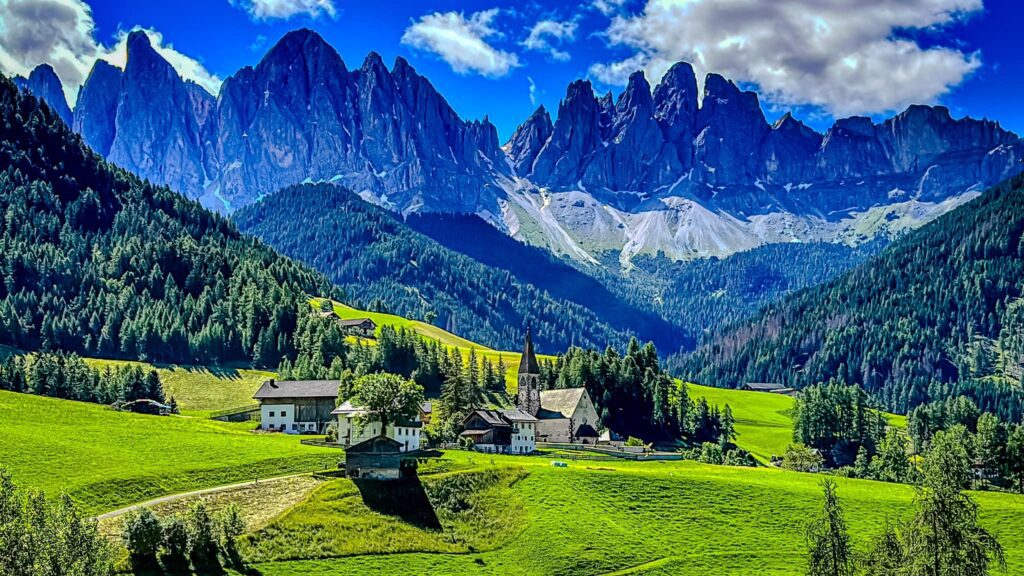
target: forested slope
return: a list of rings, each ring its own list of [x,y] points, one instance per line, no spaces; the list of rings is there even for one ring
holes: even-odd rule
[[[1020,299],[1024,288],[1024,178],[1017,177],[997,186],[974,201],[897,240],[877,257],[821,287],[803,290],[766,309],[754,319],[729,328],[681,362],[681,373],[695,381],[729,387],[745,381],[770,381],[800,387],[834,378],[861,384],[893,411],[903,412],[920,403],[961,393],[971,395],[983,409],[995,410],[1009,417],[1021,417],[1020,382],[1014,377],[1024,357],[1024,305]]]
[[[377,308],[384,303],[388,312],[437,324],[481,344],[502,349],[516,349],[521,343],[524,329],[530,325],[542,350],[563,350],[572,344],[603,348],[609,344],[624,346],[634,329],[623,323],[614,326],[595,310],[539,288],[507,271],[489,266],[447,248],[411,228],[386,211],[368,203],[343,188],[327,184],[288,187],[233,214],[239,228],[258,237],[285,254],[305,262],[324,273],[347,293],[357,307]],[[647,339],[658,336],[672,337],[670,332],[645,331]],[[534,265],[531,261],[524,261],[522,267]]]
[[[0,79],[0,343],[28,350],[43,349],[66,350],[93,356],[207,364],[250,359],[257,365],[276,366],[282,356],[293,353],[291,338],[298,314],[308,295],[336,294],[325,277],[240,234],[231,223],[166,188],[153,186],[99,158],[45,105],[18,91],[9,79]]]

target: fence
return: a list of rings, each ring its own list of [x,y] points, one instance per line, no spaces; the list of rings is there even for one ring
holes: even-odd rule
[[[256,418],[253,417],[259,414],[260,408],[260,404],[254,404],[245,406],[211,412],[209,417],[212,419],[226,421],[234,421],[232,422],[252,420]]]

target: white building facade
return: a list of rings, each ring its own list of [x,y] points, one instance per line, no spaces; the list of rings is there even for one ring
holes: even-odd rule
[[[344,447],[349,447],[381,435],[381,423],[378,421],[359,423],[366,411],[361,408],[354,406],[350,401],[346,401],[331,413],[337,416],[337,442]],[[387,425],[386,437],[396,441],[402,445],[401,451],[408,452],[419,450],[420,446],[422,427],[422,417],[418,414],[414,420]]]

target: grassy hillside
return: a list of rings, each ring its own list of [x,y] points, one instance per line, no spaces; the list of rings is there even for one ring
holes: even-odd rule
[[[493,522],[501,522],[506,505],[487,498],[510,498],[523,509],[512,516],[511,523],[524,525],[513,537],[498,533],[475,539],[460,531],[469,525],[454,517],[438,534],[348,500],[356,489],[349,480],[340,480],[329,494],[325,489],[259,534],[256,543],[269,544],[265,538],[306,522],[318,526],[315,548],[306,548],[309,559],[257,563],[256,568],[266,576],[369,574],[446,574],[541,575],[598,574],[750,575],[793,576],[803,574],[805,526],[820,507],[820,476],[769,469],[743,469],[682,462],[628,463],[624,462],[572,463],[568,469],[551,468],[547,459],[524,457],[486,457],[451,451],[444,457],[486,466],[520,466],[527,476],[513,485],[514,494],[499,490],[473,503],[481,510],[493,512]],[[908,486],[839,479],[839,492],[856,544],[862,546],[891,519],[908,513],[914,490]],[[1009,574],[1024,571],[1024,534],[1019,529],[1024,497],[979,492],[983,524],[997,534],[1006,549]],[[384,553],[379,543],[396,540],[400,554]],[[475,548],[461,554],[448,550],[471,545]],[[295,531],[296,544],[312,540]],[[361,528],[376,518],[376,532]],[[279,540],[277,550],[285,552],[289,547]]]
[[[168,494],[289,473],[311,471],[335,464],[341,454],[338,450],[303,446],[297,436],[252,433],[252,423],[232,424],[181,416],[160,417],[117,412],[103,406],[0,391],[0,465],[10,470],[17,482],[55,494],[64,490],[94,513]]]
[[[175,398],[183,414],[200,417],[208,416],[210,412],[255,404],[253,395],[265,380],[276,377],[276,373],[269,371],[244,368],[170,365],[154,365],[140,362],[86,358],[86,363],[98,369],[128,365],[137,365],[147,369],[155,369],[160,376],[166,396]]]
[[[496,364],[502,359],[506,365],[506,385],[509,392],[514,394],[517,381],[517,371],[521,356],[520,352],[494,350],[478,344],[432,325],[395,315],[363,311],[338,302],[333,302],[334,310],[343,319],[362,318],[370,318],[379,326],[389,326],[414,330],[425,338],[436,340],[446,346],[458,349],[466,358],[472,348],[479,357],[486,358]],[[553,360],[554,356],[538,355],[539,359]]]

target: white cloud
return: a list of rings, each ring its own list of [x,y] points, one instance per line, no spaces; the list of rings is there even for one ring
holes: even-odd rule
[[[922,47],[914,41],[899,36],[900,30],[919,31],[942,27],[983,9],[982,0],[860,0],[845,2],[822,2],[818,0],[775,0],[769,3],[752,0],[649,0],[641,14],[615,17],[606,33],[611,44],[633,48],[636,53],[624,60],[592,65],[591,75],[608,84],[624,85],[630,72],[641,68],[653,82],[659,80],[673,63],[683,60],[694,64],[700,83],[707,72],[717,72],[734,79],[758,84],[763,95],[775,105],[817,105],[836,116],[877,113],[901,109],[909,104],[934,102],[980,66],[980,55],[945,46]]]
[[[540,20],[531,28],[528,38],[521,44],[529,50],[548,53],[554,59],[560,61],[568,61],[570,57],[569,53],[558,47],[575,40],[577,25],[576,21],[566,21],[562,22],[551,20]]]
[[[517,54],[498,50],[485,40],[502,36],[490,25],[499,12],[496,8],[471,14],[468,18],[462,13],[454,12],[428,14],[415,21],[404,33],[400,42],[420,50],[434,53],[450,65],[453,70],[461,74],[475,72],[488,77],[500,77],[509,73],[512,68],[519,66]]]
[[[538,89],[532,77],[527,77],[529,84],[529,97],[532,105],[536,106],[538,100],[537,95]]]
[[[325,15],[333,18],[337,18],[337,11],[333,0],[227,0],[231,5],[240,7],[250,14],[254,20],[289,19],[294,16],[304,14],[314,19],[319,18]]]
[[[626,0],[594,0],[591,5],[605,15],[609,16],[621,10]]]
[[[89,6],[80,0],[0,0],[0,70],[8,74],[27,76],[36,65],[49,63],[60,78],[69,104],[74,106],[79,88],[84,81],[96,60],[101,58],[123,68],[125,60],[125,49],[128,31],[119,31],[112,46],[107,46],[96,40],[94,21]],[[222,81],[207,70],[200,62],[177,51],[155,30],[145,29],[154,47],[184,78],[195,81],[214,94]]]

